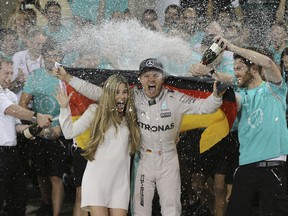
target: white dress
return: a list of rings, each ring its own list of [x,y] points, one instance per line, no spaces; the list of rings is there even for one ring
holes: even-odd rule
[[[130,191],[130,157],[129,153],[130,151],[128,143],[129,139],[129,131],[126,122],[123,120],[121,124],[117,126],[118,132],[113,126],[105,133],[105,139],[102,145],[101,144],[96,152],[94,161],[88,161],[84,174],[82,182],[82,194],[81,207],[88,211],[88,206],[103,206],[109,208],[116,208],[128,210]],[[95,113],[97,105],[90,105],[90,106],[83,115],[73,125],[70,121],[68,109],[61,109],[61,113],[59,118],[63,133],[67,139],[80,134],[76,131],[82,131],[86,128],[90,127],[93,119],[91,114]],[[87,113],[89,113],[91,118],[86,118],[88,117]]]

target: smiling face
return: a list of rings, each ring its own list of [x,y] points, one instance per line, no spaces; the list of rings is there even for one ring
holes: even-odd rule
[[[125,107],[127,102],[128,94],[128,89],[126,84],[124,83],[120,83],[115,93],[115,101],[118,114],[124,114]]]
[[[4,89],[8,88],[11,83],[13,75],[13,67],[12,63],[8,62],[2,61],[0,68],[0,84],[3,89]]]
[[[156,98],[160,93],[161,92],[164,81],[164,76],[162,71],[152,69],[148,71],[141,74],[140,77],[140,81],[147,97],[152,98]]]
[[[234,62],[234,73],[237,79],[237,83],[239,87],[246,87],[252,82],[254,78],[252,74],[251,73],[251,69],[249,69],[245,63],[244,63],[242,59],[236,59]]]

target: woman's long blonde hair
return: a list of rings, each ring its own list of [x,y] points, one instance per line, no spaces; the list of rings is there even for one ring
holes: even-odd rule
[[[95,154],[99,146],[103,143],[105,135],[108,129],[113,126],[117,129],[117,125],[121,123],[122,120],[119,116],[116,108],[115,95],[119,85],[123,83],[127,86],[128,92],[128,96],[124,111],[124,117],[126,120],[128,128],[130,132],[129,142],[130,146],[130,150],[132,154],[137,150],[140,140],[140,133],[137,121],[137,115],[136,110],[129,86],[129,84],[125,78],[121,75],[117,74],[109,77],[104,84],[103,93],[100,99],[99,104],[92,125],[92,129],[89,142],[84,150],[83,156],[90,161],[94,160]]]

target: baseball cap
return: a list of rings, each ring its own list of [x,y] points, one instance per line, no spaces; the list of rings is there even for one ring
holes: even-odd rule
[[[144,60],[140,63],[139,70],[139,75],[140,75],[146,71],[150,69],[155,69],[160,71],[163,72],[163,65],[161,61],[155,58],[149,58]]]

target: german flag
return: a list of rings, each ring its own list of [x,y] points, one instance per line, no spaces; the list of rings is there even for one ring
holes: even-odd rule
[[[181,132],[198,128],[206,128],[202,134],[200,142],[200,153],[205,152],[217,143],[228,134],[233,124],[236,117],[237,111],[235,95],[233,89],[229,87],[223,97],[223,103],[219,110],[213,114],[191,115],[184,115],[180,129]],[[167,88],[179,91],[196,98],[207,98],[213,91],[213,87],[214,79],[207,77],[179,77],[168,75],[166,75],[164,84]],[[116,73],[123,75],[127,79],[131,86],[140,85],[138,78],[138,71],[116,70],[90,69],[84,68],[64,68],[70,74],[77,77],[99,86],[106,81],[108,77]],[[66,84],[66,89],[68,94],[74,92],[70,102],[71,113],[74,120],[80,117],[83,113],[93,101],[83,96],[70,86]],[[89,131],[84,137],[76,139],[77,144],[81,146],[85,145],[89,138]]]

